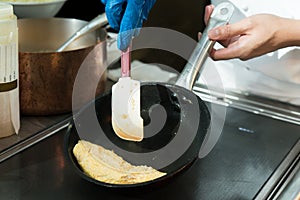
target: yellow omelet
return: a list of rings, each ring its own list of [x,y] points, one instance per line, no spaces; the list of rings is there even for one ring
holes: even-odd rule
[[[73,152],[79,164],[85,173],[89,176],[99,181],[107,183],[116,184],[132,184],[144,182],[152,180],[166,175],[166,173],[157,170],[151,167],[143,165],[136,166],[131,164],[126,161],[121,157],[113,152],[104,148],[103,147],[84,140],[79,140],[77,144],[73,147]]]

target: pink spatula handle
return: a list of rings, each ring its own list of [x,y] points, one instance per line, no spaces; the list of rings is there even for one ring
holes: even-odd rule
[[[130,49],[131,44],[126,50],[121,52],[121,77],[130,77],[130,53],[131,47]]]

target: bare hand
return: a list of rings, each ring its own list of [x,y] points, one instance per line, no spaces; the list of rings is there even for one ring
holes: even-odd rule
[[[241,60],[245,60],[253,58],[273,51],[290,45],[293,39],[288,39],[289,35],[289,31],[283,30],[295,23],[299,23],[299,21],[282,18],[274,15],[268,14],[258,14],[246,18],[236,23],[226,25],[219,27],[213,29],[208,32],[208,36],[211,40],[215,40],[222,44],[224,48],[216,50],[217,49],[213,49],[210,55],[212,59],[216,60],[236,58],[240,58]],[[205,15],[205,23],[207,23],[210,16],[213,10],[213,5],[206,6]],[[294,34],[290,34],[291,37]]]

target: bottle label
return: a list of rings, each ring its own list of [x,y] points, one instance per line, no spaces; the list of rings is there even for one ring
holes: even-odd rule
[[[0,92],[3,92],[12,90],[16,88],[17,88],[18,70],[18,56],[17,47],[15,43],[9,43],[11,44],[1,45],[0,43]]]

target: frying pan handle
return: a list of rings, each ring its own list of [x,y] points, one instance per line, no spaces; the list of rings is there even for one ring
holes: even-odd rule
[[[191,56],[179,77],[176,82],[176,84],[185,88],[191,90],[198,76],[198,72],[200,75],[202,66],[208,56],[210,51],[215,43],[215,41],[210,41],[207,34],[210,29],[223,25],[227,24],[232,16],[234,11],[234,6],[228,2],[224,2],[219,4],[214,8],[213,12],[210,17],[208,24],[202,34],[201,38],[197,44]]]
[[[77,39],[81,36],[89,32],[96,30],[96,29],[105,25],[108,24],[108,19],[107,21],[106,13],[102,13],[104,14],[101,14],[96,17],[89,22],[88,23],[88,24],[83,26],[82,28],[77,31],[65,42],[55,51],[57,52],[61,52],[72,42]]]

